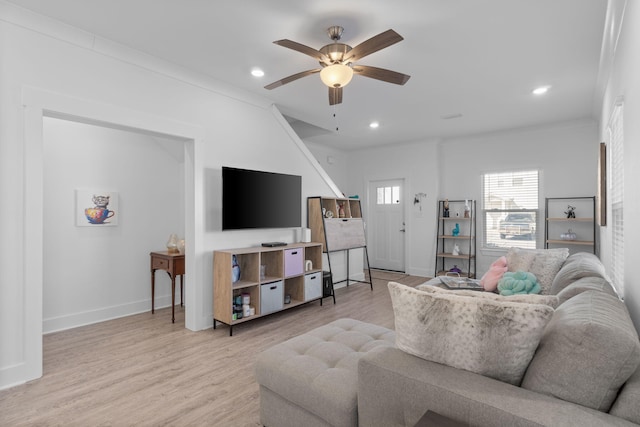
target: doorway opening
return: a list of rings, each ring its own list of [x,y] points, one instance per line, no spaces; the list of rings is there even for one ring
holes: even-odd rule
[[[43,372],[43,342],[44,220],[49,208],[44,206],[44,145],[43,130],[45,117],[54,118],[101,126],[106,128],[137,132],[153,136],[183,141],[184,163],[184,173],[183,205],[186,265],[185,288],[189,290],[185,295],[185,326],[191,330],[199,330],[204,328],[208,319],[203,314],[203,307],[196,302],[202,301],[203,285],[201,264],[204,228],[201,211],[203,186],[201,153],[203,145],[204,131],[199,127],[133,110],[123,105],[104,104],[49,92],[35,88],[25,87],[23,91],[25,170],[24,186],[25,191],[23,228],[24,238],[24,318],[28,320],[21,329],[25,358],[18,368],[21,381],[28,381],[41,377]],[[68,210],[72,215],[73,207]]]
[[[44,116],[43,121],[43,203],[45,210],[43,221],[43,333],[49,333],[147,311],[150,307],[149,272],[149,251],[163,249],[167,238],[172,232],[184,237],[184,140]],[[156,307],[170,305],[170,279],[165,275],[157,275]],[[92,209],[96,196],[106,198],[104,209],[97,212],[108,212],[108,218],[86,218],[86,209]]]

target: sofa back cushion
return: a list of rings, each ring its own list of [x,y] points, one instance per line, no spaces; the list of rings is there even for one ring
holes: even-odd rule
[[[395,319],[396,345],[399,349],[424,359],[473,372],[516,385],[520,383],[546,325],[553,314],[553,308],[545,304],[529,304],[442,292],[427,292],[389,281],[388,285],[391,296]]]
[[[600,277],[609,280],[603,265],[597,256],[591,253],[584,252],[580,252],[570,255],[565,261],[553,280],[551,286],[550,293],[556,295],[566,287],[577,280],[586,277]]]
[[[584,406],[602,411],[608,412],[620,388],[640,365],[640,342],[624,303],[614,296],[598,291],[587,291],[575,296],[558,307],[552,319],[548,324],[535,355],[528,368],[522,382],[523,388],[549,395]]]
[[[557,294],[559,304],[561,304],[573,297],[583,292],[592,290],[606,293],[615,297],[618,297],[618,295],[610,283],[605,279],[601,277],[584,277],[570,284]]]

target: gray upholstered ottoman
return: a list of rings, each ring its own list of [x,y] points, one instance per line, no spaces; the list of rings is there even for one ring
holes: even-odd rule
[[[284,342],[266,350],[258,356],[255,367],[255,375],[260,388],[260,422],[267,427],[300,426],[358,426],[357,405],[357,369],[358,361],[363,354],[387,347],[395,345],[395,334],[393,330],[351,319],[340,319]]]

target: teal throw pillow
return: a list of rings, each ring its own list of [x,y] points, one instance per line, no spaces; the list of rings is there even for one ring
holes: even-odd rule
[[[540,294],[541,288],[534,274],[523,271],[517,271],[515,272],[505,272],[503,276],[499,281],[497,287],[500,294],[504,296],[522,294]]]

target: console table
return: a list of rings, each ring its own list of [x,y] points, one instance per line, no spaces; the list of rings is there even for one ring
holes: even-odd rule
[[[150,252],[151,287],[152,298],[152,314],[154,313],[155,295],[155,270],[165,270],[171,279],[172,314],[172,322],[175,323],[175,280],[176,276],[180,276],[181,307],[183,304],[183,290],[184,280],[183,276],[185,272],[185,258],[184,254],[178,253],[169,253],[168,251]]]

